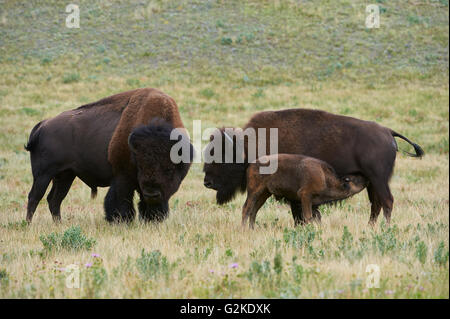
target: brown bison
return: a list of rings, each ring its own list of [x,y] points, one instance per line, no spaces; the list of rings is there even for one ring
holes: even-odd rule
[[[335,171],[329,164],[317,159],[300,155],[288,154],[274,154],[276,155],[263,156],[254,162],[250,163],[247,169],[247,198],[244,205],[242,213],[242,226],[244,227],[249,217],[250,228],[254,228],[255,219],[258,211],[268,198],[273,195],[278,199],[283,198],[301,202],[304,222],[309,223],[312,218],[312,205],[318,206],[319,205],[347,198],[363,190],[366,186],[367,180],[360,175],[348,175],[340,177],[336,175]],[[275,173],[271,174],[261,174],[260,167],[264,167],[266,162],[277,161],[277,169]],[[300,221],[295,221],[296,225]]]
[[[171,140],[170,135],[173,128],[179,128],[185,133],[175,100],[157,89],[145,88],[120,93],[60,114],[53,118],[42,121],[32,129],[26,148],[30,153],[33,178],[33,184],[28,197],[27,221],[31,222],[35,210],[51,180],[53,185],[47,198],[51,215],[56,222],[60,220],[60,204],[67,194],[75,177],[79,178],[92,189],[92,197],[96,194],[97,187],[110,186],[104,202],[106,221],[130,221],[134,219],[135,213],[133,202],[134,190],[138,192],[140,197],[139,208],[140,217],[146,221],[162,220],[168,215],[168,200],[176,192],[190,167],[190,161],[177,163],[171,162],[170,151],[177,140]],[[192,155],[192,145],[184,139],[179,139],[187,143]]]
[[[415,154],[406,153],[411,156],[420,157],[425,153],[420,147],[403,136],[374,122],[365,121],[350,117],[332,114],[321,110],[299,109],[288,109],[277,111],[266,111],[255,114],[243,129],[251,128],[255,129],[266,128],[266,149],[270,151],[269,140],[269,127],[278,129],[278,153],[301,154],[322,160],[330,164],[339,176],[360,174],[369,181],[367,188],[371,206],[370,224],[375,224],[382,207],[387,223],[389,223],[394,200],[388,184],[393,171],[396,154],[398,148],[394,137],[400,137],[412,145],[415,150]],[[225,163],[223,158],[221,162],[204,163],[204,169],[205,174],[204,185],[217,191],[216,197],[219,204],[230,201],[238,191],[244,191],[246,187],[246,171],[248,164],[247,160],[242,163]],[[303,220],[300,201],[290,200],[291,209],[295,220],[299,222]],[[248,143],[244,144],[244,159],[248,152]],[[206,148],[214,149],[214,138]],[[314,210],[319,219],[320,215],[315,206]],[[223,128],[221,140],[225,140]],[[224,151],[221,157],[225,157]]]

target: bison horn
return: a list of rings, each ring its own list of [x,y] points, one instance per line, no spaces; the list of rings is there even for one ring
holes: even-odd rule
[[[129,148],[132,150],[130,151],[136,152],[136,148],[133,145],[132,139],[133,135],[133,133],[131,133],[128,138],[128,142]]]

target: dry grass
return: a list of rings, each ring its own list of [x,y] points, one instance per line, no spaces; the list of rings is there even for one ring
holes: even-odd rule
[[[449,298],[449,264],[448,51],[448,9],[444,1],[419,1],[421,6],[378,1],[386,8],[385,17],[389,27],[371,33],[362,27],[364,3],[349,1],[339,6],[333,1],[323,1],[320,6],[307,1],[299,9],[289,0],[286,6],[265,1],[252,1],[246,6],[222,1],[182,2],[181,8],[170,2],[153,2],[152,18],[148,26],[133,22],[123,29],[134,12],[122,2],[116,6],[100,3],[123,19],[109,24],[95,4],[81,3],[87,7],[80,34],[57,26],[63,18],[49,19],[57,8],[50,0],[31,7],[8,1],[4,7],[9,19],[0,32],[0,249],[0,298],[57,298],[61,297],[166,298],[276,297],[291,298]],[[375,230],[367,226],[370,208],[365,191],[338,206],[322,208],[322,225],[294,229],[288,206],[270,199],[260,211],[255,231],[242,231],[239,226],[243,195],[224,206],[216,206],[214,193],[203,187],[201,165],[195,164],[170,202],[171,214],[167,221],[159,225],[144,225],[137,221],[130,225],[109,225],[104,221],[102,201],[107,189],[101,189],[96,200],[90,200],[90,189],[77,180],[62,205],[62,224],[53,223],[44,197],[30,226],[23,224],[28,191],[32,182],[29,155],[22,149],[30,130],[38,121],[90,101],[140,86],[157,87],[171,95],[178,103],[183,120],[192,135],[192,120],[201,119],[203,127],[242,126],[256,111],[292,107],[316,108],[379,122],[403,134],[422,146],[427,154],[421,161],[399,154],[391,184],[395,201],[391,228],[385,229],[382,215]],[[62,233],[72,226],[80,226],[86,236],[97,240],[93,249],[46,251],[39,237],[53,232]],[[66,273],[60,269],[76,263],[81,267],[81,289],[65,288]],[[380,289],[367,289],[366,266],[377,263],[381,269]],[[29,34],[27,25],[52,34],[47,40],[45,32]],[[232,39],[232,45],[222,44],[223,37]],[[408,149],[408,145],[399,141],[400,148]],[[153,27],[152,42],[146,42]],[[332,17],[333,10],[339,12],[338,19]],[[49,18],[32,19],[33,14]],[[96,252],[101,258],[91,257]]]

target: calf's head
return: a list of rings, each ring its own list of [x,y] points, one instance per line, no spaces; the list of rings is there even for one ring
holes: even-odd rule
[[[152,120],[149,125],[140,126],[134,129],[129,136],[128,142],[133,162],[136,167],[137,173],[137,182],[139,187],[139,191],[144,202],[149,205],[155,205],[167,203],[169,199],[178,189],[182,181],[188,172],[193,155],[193,147],[190,143],[188,137],[179,135],[177,140],[171,140],[170,138],[173,128],[171,124],[161,120]],[[177,149],[176,154],[179,157],[174,158],[173,147]],[[181,158],[188,159],[188,161],[176,162]],[[181,154],[184,152],[189,152],[188,156]]]
[[[351,175],[346,175],[342,177],[341,178],[340,190],[346,198],[347,197],[348,197],[358,193],[364,189],[367,185],[368,184],[368,180],[363,176],[358,174],[353,174]]]

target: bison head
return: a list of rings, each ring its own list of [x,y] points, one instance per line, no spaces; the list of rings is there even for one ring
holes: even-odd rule
[[[178,140],[171,140],[172,125],[160,119],[151,121],[149,125],[140,126],[134,129],[129,136],[128,143],[131,151],[132,161],[136,167],[138,188],[141,198],[141,202],[139,206],[141,217],[148,220],[157,219],[163,219],[168,214],[168,200],[178,189],[182,181],[188,172],[193,155],[193,146],[191,145],[187,136],[178,136]],[[172,157],[171,150],[178,143],[178,155],[181,156],[183,151],[188,150],[188,161],[174,162]]]
[[[225,158],[225,152],[231,148],[232,159],[236,159],[236,137],[225,136],[225,129],[219,129],[210,138],[210,142],[205,149],[205,162],[203,170],[205,174],[204,181],[204,186],[212,189],[216,191],[216,199],[218,204],[223,204],[233,199],[237,192],[246,190],[246,170],[247,164],[234,162],[226,163]],[[207,158],[214,159],[208,161]]]

